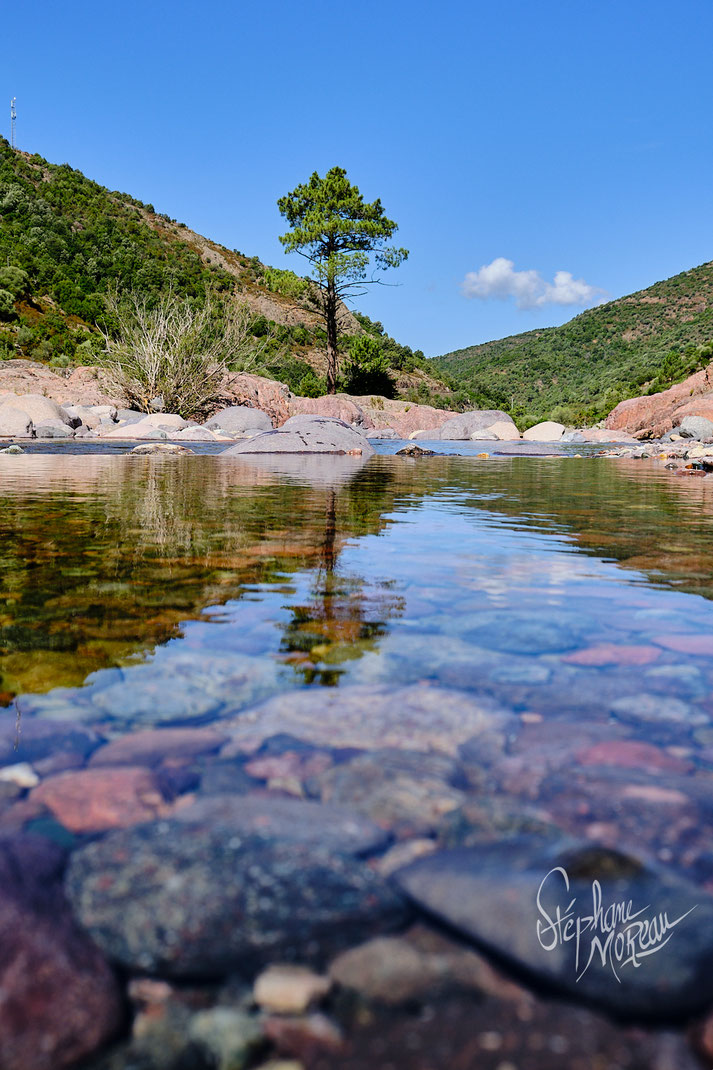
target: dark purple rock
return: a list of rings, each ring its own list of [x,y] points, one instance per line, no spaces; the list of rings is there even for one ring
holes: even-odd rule
[[[0,1060],[2,1070],[56,1070],[73,1064],[103,1044],[117,1029],[121,1020],[121,1005],[117,982],[97,947],[77,928],[64,898],[61,881],[65,855],[59,847],[39,836],[25,835],[0,836]]]

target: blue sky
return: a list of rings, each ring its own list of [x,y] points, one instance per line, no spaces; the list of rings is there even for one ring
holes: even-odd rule
[[[277,239],[285,227],[274,202],[313,172],[340,164],[369,200],[379,195],[389,216],[399,222],[398,242],[410,249],[409,261],[390,279],[399,286],[374,288],[357,304],[399,340],[433,355],[476,342],[564,321],[604,295],[620,296],[713,258],[713,131],[710,68],[713,43],[712,0],[527,0],[455,0],[442,6],[397,0],[343,4],[321,1],[247,3],[207,0],[200,4],[126,1],[117,5],[39,0],[13,18],[13,47],[5,48],[0,73],[0,99],[17,96],[19,147],[80,169],[107,187],[128,192],[227,246],[300,271],[299,257],[286,257]],[[9,135],[9,115],[0,128]]]

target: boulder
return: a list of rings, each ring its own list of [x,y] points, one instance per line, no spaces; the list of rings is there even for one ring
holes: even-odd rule
[[[115,418],[117,422],[121,422],[127,424],[137,423],[145,419],[147,413],[125,408],[118,408],[115,412]],[[99,407],[94,407],[92,411],[97,411]]]
[[[397,883],[422,908],[544,984],[566,993],[569,998],[590,1000],[622,1018],[671,1019],[688,1016],[710,1005],[713,998],[713,897],[701,888],[685,883],[669,873],[594,843],[563,838],[553,843],[522,838],[435,853],[416,861],[396,874]],[[594,881],[599,882],[602,897],[601,918],[593,914]],[[565,936],[564,917],[570,915],[572,936],[581,917],[580,941]],[[620,913],[610,907],[621,903]]]
[[[497,421],[486,429],[486,433],[501,441],[512,441],[520,439],[520,433],[512,420],[509,419],[505,421]],[[484,432],[474,432],[470,439],[476,440],[479,435]]]
[[[441,427],[439,438],[443,440],[469,440],[474,433],[490,429],[495,423],[504,423],[510,425],[516,430],[514,423],[507,413],[500,410],[475,410],[449,417]]]
[[[40,363],[22,359],[15,359],[0,362],[0,397],[5,394],[26,395],[30,394],[42,396],[62,404],[92,405],[108,403],[113,400],[102,388],[103,370],[96,368],[83,366],[78,368],[68,377],[57,373],[47,366]]]
[[[33,421],[27,413],[11,405],[7,404],[0,406],[0,438],[33,438],[35,433]]]
[[[202,797],[177,811],[175,818],[183,824],[207,828],[227,827],[237,835],[257,834],[285,842],[308,843],[355,856],[368,855],[383,849],[388,843],[388,836],[383,829],[354,809],[333,804],[326,807],[315,801],[279,796],[243,795],[221,793]]]
[[[178,444],[157,442],[155,443],[148,443],[137,446],[130,450],[131,455],[148,455],[155,454],[172,455],[191,454],[194,452],[187,447]]]
[[[290,415],[290,401],[292,397],[290,390],[286,385],[259,375],[247,373],[232,373],[226,377],[223,386],[223,394],[228,404],[244,406],[267,413],[275,426],[283,423]]]
[[[30,835],[0,836],[0,1055],[2,1070],[56,1070],[76,1064],[112,1037],[121,1024],[123,1011],[117,982],[99,950],[75,924],[63,894],[61,880],[64,859],[62,851],[47,839]]]
[[[366,432],[366,437],[373,440],[397,440],[401,439],[401,436],[395,428],[391,427],[383,427],[385,428],[373,429]]]
[[[98,432],[102,438],[110,438],[123,440],[140,439],[165,441],[175,433],[155,426],[143,420],[137,423],[122,423],[116,424],[112,422],[101,423]]]
[[[242,435],[246,430],[272,430],[273,426],[270,418],[264,411],[245,405],[234,405],[215,413],[203,426],[209,429],[220,429],[236,436]]]
[[[8,394],[0,397],[0,408],[9,405],[27,414],[36,426],[39,422],[61,422],[71,427],[73,422],[62,407],[50,398],[37,394],[15,395]]]
[[[448,688],[433,688],[416,685],[395,689],[390,685],[355,686],[288,691],[250,709],[243,705],[230,720],[227,710],[221,727],[229,732],[232,738],[221,753],[226,757],[255,752],[270,736],[286,733],[317,746],[363,749],[391,747],[406,750],[435,751],[453,755],[460,744],[474,736],[503,743],[503,732],[512,726],[512,716],[487,697],[477,698],[471,693]]]
[[[700,441],[713,439],[713,421],[701,416],[693,416],[689,415],[684,417],[676,430],[681,437],[687,439],[695,439]]]
[[[99,426],[101,417],[89,407],[83,406],[68,405],[64,407],[74,427],[78,428],[83,425],[86,428],[93,429]]]
[[[598,428],[594,427],[582,429],[580,432],[583,441],[599,443],[622,443],[633,444],[638,442],[637,438],[627,432],[611,430],[607,427],[603,428]]]
[[[248,454],[348,454],[366,456],[373,454],[373,447],[364,434],[340,420],[306,415],[290,417],[279,430],[265,432],[225,450],[221,456],[226,457]]]
[[[523,433],[522,438],[527,441],[546,442],[552,442],[560,440],[565,432],[565,426],[560,423],[553,421],[545,421],[532,426]]]
[[[236,973],[247,974],[274,961],[294,961],[321,966],[335,953],[371,935],[399,926],[407,916],[401,896],[371,868],[350,855],[310,842],[283,841],[236,832],[229,825],[159,821],[112,833],[72,852],[65,884],[77,918],[108,956],[130,969],[172,977],[219,977]]]
[[[418,457],[431,456],[438,456],[435,451],[421,447],[417,445],[410,445],[396,451],[396,456]]]
[[[65,772],[46,778],[32,791],[31,799],[51,811],[62,825],[74,832],[95,832],[149,820],[165,812],[164,800],[153,774],[144,767],[123,766],[116,768],[96,768]]]
[[[373,428],[373,422],[356,402],[346,395],[342,394],[327,395],[316,398],[293,397],[290,401],[290,415],[304,414],[335,418],[341,420],[347,424],[354,425],[367,429]]]
[[[35,434],[38,439],[60,439],[73,438],[75,433],[72,426],[58,420],[54,421],[46,420],[35,424]]]
[[[606,419],[606,427],[612,430],[623,431],[643,437],[659,437],[669,431],[687,415],[694,415],[713,420],[713,365],[709,365],[684,381],[656,394],[627,399],[615,407]]]
[[[380,429],[390,427],[396,430],[401,438],[409,438],[412,432],[419,430],[436,430],[454,414],[446,410],[396,399],[389,399],[379,396],[367,395],[365,396],[351,396],[351,400],[357,404],[370,424],[365,425]]]
[[[209,441],[213,442],[218,441],[218,436],[210,429],[206,427],[198,427],[190,426],[170,434],[170,438],[177,441]]]
[[[180,430],[189,426],[189,422],[177,413],[156,412],[145,415],[141,421],[141,425],[150,426],[164,430]]]
[[[172,760],[190,758],[218,749],[226,740],[226,736],[208,728],[162,728],[130,732],[100,747],[94,754],[90,762],[91,766],[156,766],[166,759]]]

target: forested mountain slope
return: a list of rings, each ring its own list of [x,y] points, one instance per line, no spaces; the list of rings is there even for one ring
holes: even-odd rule
[[[645,392],[655,392],[681,380],[713,358],[713,262],[709,262],[635,293],[585,311],[562,326],[533,331],[466,348],[433,359],[434,370],[451,378],[458,386],[479,393],[488,392],[493,401],[509,409],[512,403],[525,422],[546,418],[562,419],[566,423],[589,423],[606,415],[620,400]]]

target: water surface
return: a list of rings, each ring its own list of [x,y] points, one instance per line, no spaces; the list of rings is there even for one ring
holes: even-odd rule
[[[660,747],[706,794],[710,763],[712,654],[702,637],[713,635],[713,498],[708,481],[684,481],[648,462],[575,459],[437,457],[415,460],[379,455],[365,463],[290,469],[209,456],[174,458],[58,454],[0,458],[0,699],[7,718],[34,717],[81,721],[111,735],[149,726],[230,722],[261,700],[289,689],[420,685],[489,698],[511,711],[524,726],[495,782],[495,791],[566,806],[566,785],[546,780],[597,741],[639,740]],[[548,754],[541,782],[530,789],[515,772],[519,753]],[[608,820],[601,802],[590,799],[581,827]],[[652,818],[648,810],[633,820],[641,829]],[[661,823],[650,833],[661,850]]]

